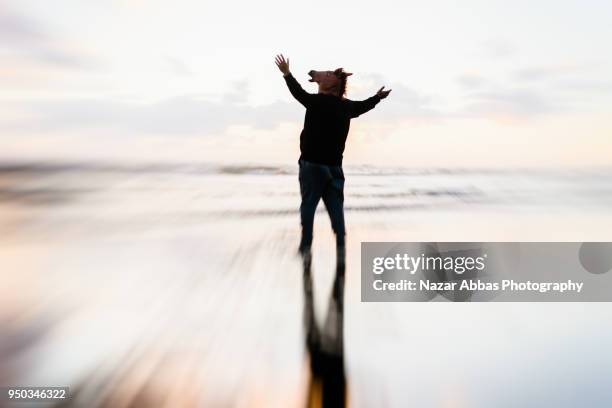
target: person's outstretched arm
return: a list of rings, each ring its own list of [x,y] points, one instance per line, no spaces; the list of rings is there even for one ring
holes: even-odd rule
[[[367,112],[372,109],[383,99],[387,97],[391,90],[384,90],[384,85],[375,95],[371,97],[361,101],[349,101],[349,109],[351,118],[355,118]]]
[[[286,61],[282,54],[277,55],[275,61],[277,66],[282,73],[288,87],[292,95],[304,106],[308,108],[312,99],[313,94],[306,92],[301,86],[298,81],[294,78],[289,69],[289,57]]]

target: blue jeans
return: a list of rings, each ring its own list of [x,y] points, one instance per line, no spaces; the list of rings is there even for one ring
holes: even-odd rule
[[[324,202],[331,221],[331,225],[336,237],[336,243],[338,247],[344,247],[346,234],[343,208],[344,196],[343,191],[345,178],[341,166],[333,166],[309,162],[304,160],[299,160],[299,177],[301,197],[300,213],[301,219],[302,233],[300,249],[306,249],[311,247],[313,235],[314,214],[321,198]]]

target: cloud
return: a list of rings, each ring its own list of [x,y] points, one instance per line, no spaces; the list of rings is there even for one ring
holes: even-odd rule
[[[25,133],[29,134],[60,133],[67,131],[75,131],[100,130],[124,135],[159,134],[179,135],[192,134],[206,134],[220,132],[233,125],[249,125],[259,129],[271,129],[283,121],[299,121],[301,111],[296,104],[279,101],[265,105],[256,107],[243,104],[237,98],[230,96],[221,101],[207,100],[198,95],[184,95],[176,97],[164,99],[155,103],[138,103],[105,99],[74,99],[45,101],[23,102],[19,105],[28,116],[28,120],[0,120],[0,130],[6,134]]]
[[[191,77],[189,76],[194,76],[194,73],[184,61],[178,58],[174,57],[166,56],[163,60],[164,64],[168,71],[175,75],[184,77],[186,76]]]
[[[71,68],[80,68],[93,65],[84,55],[75,51],[65,44],[47,34],[42,26],[35,21],[3,8],[0,12],[0,49],[6,54],[15,56],[32,62]]]
[[[464,102],[464,107],[459,109],[458,114],[463,115],[496,119],[501,118],[505,119],[510,118],[514,120],[529,119],[542,115],[583,111],[588,108],[589,102],[597,103],[593,97],[603,95],[612,88],[612,84],[608,81],[600,81],[590,78],[585,80],[584,71],[594,67],[583,64],[553,64],[544,66],[533,66],[511,71],[501,79],[490,79],[477,74],[467,73],[456,78],[466,92],[460,95]],[[584,98],[587,94],[591,98]]]
[[[480,88],[487,83],[486,78],[480,75],[476,74],[463,74],[457,77],[457,81],[465,88],[471,89]]]
[[[518,80],[527,81],[537,81],[545,79],[550,79],[577,73],[581,71],[581,67],[573,65],[559,65],[555,66],[540,66],[524,68],[514,72],[513,77]]]
[[[555,87],[571,91],[579,92],[583,92],[587,94],[596,95],[600,94],[609,95],[612,93],[612,81],[592,79],[560,79],[554,83]]]
[[[545,98],[542,94],[533,89],[519,88],[514,88],[510,89],[505,89],[485,91],[471,93],[467,97],[468,102],[462,110],[462,114],[469,116],[483,116],[491,118],[505,118],[520,119],[531,118],[537,115],[546,114],[563,110],[561,105],[552,103],[549,98]]]
[[[518,51],[517,47],[513,44],[506,40],[498,38],[499,39],[489,39],[483,42],[481,45],[480,55],[487,58],[494,59],[498,59],[510,57],[516,55]]]
[[[249,78],[233,82],[228,92],[220,97],[213,98],[207,95],[191,94],[162,99],[153,103],[139,103],[131,101],[103,98],[6,101],[19,113],[19,119],[0,119],[0,131],[7,134],[40,134],[95,130],[130,135],[204,135],[224,132],[231,126],[250,126],[255,129],[273,129],[283,122],[302,123],[305,109],[290,97],[285,101],[278,101],[257,106],[246,104],[250,93]],[[405,119],[433,120],[440,114],[429,107],[431,98],[399,83],[390,83],[387,87],[393,90],[389,98],[366,117],[372,121],[399,121]],[[356,96],[349,99],[361,100],[373,95],[384,81],[382,77],[373,74],[363,78],[366,82],[370,80],[376,83],[367,85],[368,92],[361,98]],[[284,83],[279,83],[279,92],[289,93]]]
[[[37,25],[33,23],[33,21],[11,13],[6,10],[0,10],[0,35],[9,42],[17,42],[19,45],[36,43],[45,40]]]
[[[349,83],[349,93],[355,87],[357,92],[349,94],[349,99],[364,99],[372,95],[383,85],[392,91],[387,99],[380,102],[380,109],[378,106],[368,117],[381,120],[396,121],[410,119],[417,119],[427,121],[435,121],[441,117],[442,113],[436,110],[433,106],[436,102],[433,96],[422,93],[399,82],[390,81],[382,75],[373,73],[359,75],[359,81],[354,84]],[[356,97],[359,93],[363,97]]]
[[[235,81],[232,85],[232,90],[223,96],[223,102],[231,104],[241,104],[246,102],[248,98],[249,88],[249,82],[246,78],[238,81]]]
[[[45,134],[77,131],[86,134],[88,130],[121,135],[199,135],[220,134],[233,126],[246,126],[255,129],[270,130],[285,122],[301,124],[304,112],[303,107],[291,98],[283,83],[278,83],[278,91],[287,95],[285,100],[254,106],[248,104],[250,93],[250,79],[245,78],[231,83],[228,91],[222,97],[199,94],[187,94],[163,99],[150,103],[140,103],[120,99],[100,98],[6,101],[19,114],[5,115],[4,119],[0,118],[0,132],[7,134]],[[389,98],[383,101],[371,113],[357,120],[360,124],[365,121],[394,125],[407,121],[429,123],[468,117],[472,118],[526,120],[539,116],[567,111],[576,100],[569,95],[552,91],[552,83],[545,86],[524,86],[519,82],[514,86],[505,83],[497,84],[481,75],[469,73],[461,75],[456,79],[465,87],[459,99],[460,104],[452,110],[441,110],[445,103],[436,96],[426,94],[399,82],[391,82],[381,75],[370,72],[349,83],[349,99],[361,100],[373,95],[382,84],[393,90]],[[598,83],[576,83],[586,89]]]

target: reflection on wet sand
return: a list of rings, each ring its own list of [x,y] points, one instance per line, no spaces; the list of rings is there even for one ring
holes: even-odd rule
[[[310,374],[306,408],[319,408],[345,407],[347,398],[346,391],[346,378],[344,362],[344,328],[343,324],[344,310],[344,291],[345,265],[340,263],[337,267],[324,325],[320,330],[315,319],[313,286],[310,259],[304,258],[303,263],[304,312],[304,319],[306,347],[310,358]]]

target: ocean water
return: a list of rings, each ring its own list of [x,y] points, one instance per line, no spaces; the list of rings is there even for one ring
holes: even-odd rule
[[[3,282],[0,288],[0,385],[69,385],[73,395],[70,406],[117,406],[288,407],[312,404],[326,392],[344,396],[348,405],[358,407],[537,407],[610,406],[612,402],[611,304],[604,303],[361,303],[360,298],[359,243],[365,241],[612,241],[612,168],[566,169],[421,169],[345,167],[345,211],[347,226],[347,263],[344,278],[338,281],[330,222],[321,203],[316,218],[312,265],[307,275],[296,253],[299,235],[297,166],[222,165],[211,163],[147,163],[7,162],[0,164],[0,258]]]

